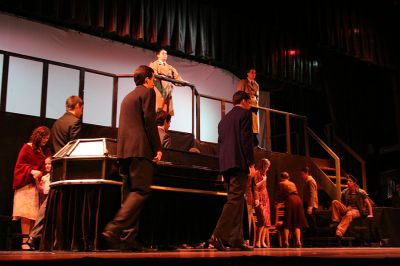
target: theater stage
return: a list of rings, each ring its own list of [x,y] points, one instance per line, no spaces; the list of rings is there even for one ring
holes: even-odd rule
[[[248,266],[255,265],[276,265],[283,266],[288,265],[292,266],[297,265],[322,265],[326,266],[335,265],[361,265],[365,266],[374,265],[400,265],[400,248],[352,248],[345,247],[341,248],[303,248],[299,249],[291,248],[286,249],[282,248],[258,249],[251,251],[241,251],[219,252],[212,249],[182,249],[175,251],[160,252],[156,251],[142,252],[123,252],[113,251],[91,252],[67,252],[63,251],[51,252],[25,251],[0,251],[0,265],[72,265],[76,266],[81,265],[97,265],[95,266],[124,264],[125,265],[155,265],[159,266],[168,265],[244,265]]]

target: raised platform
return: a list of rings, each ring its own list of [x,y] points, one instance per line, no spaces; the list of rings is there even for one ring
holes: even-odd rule
[[[308,248],[294,249],[272,248],[268,249],[257,249],[253,251],[219,252],[212,249],[184,249],[171,252],[143,252],[139,253],[127,252],[37,252],[23,251],[15,252],[5,251],[0,252],[0,265],[4,266],[9,265],[45,265],[49,266],[56,265],[66,265],[81,266],[79,265],[113,266],[117,264],[132,265],[154,265],[158,266],[169,265],[244,265],[248,266],[257,265],[278,265],[283,266],[304,265],[308,265],[312,266],[316,265],[333,266],[341,265],[386,266],[399,265],[400,261],[400,248]]]

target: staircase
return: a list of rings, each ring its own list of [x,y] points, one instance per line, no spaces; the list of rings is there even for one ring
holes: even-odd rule
[[[332,199],[340,199],[341,193],[342,190],[347,187],[346,181],[346,177],[348,173],[341,167],[341,162],[339,156],[323,141],[309,128],[307,128],[308,135],[314,139],[329,155],[332,159],[311,158],[312,161],[319,170],[320,178],[320,184]],[[353,150],[346,144],[337,137],[338,136],[333,135],[333,139],[337,145],[341,147],[356,160],[360,163],[361,169],[359,176],[361,176],[362,180],[362,184],[359,184],[362,189],[366,190],[366,170],[365,161]],[[336,195],[334,195],[333,188],[336,190]]]
[[[338,183],[337,181],[336,170],[334,162],[331,161],[333,160],[317,158],[312,158],[312,160],[326,176],[330,180],[331,180],[333,184],[337,185],[339,183],[340,188],[340,192],[341,191],[347,187],[346,179],[347,175],[347,174],[343,169],[342,167],[340,170],[340,174],[339,181]]]

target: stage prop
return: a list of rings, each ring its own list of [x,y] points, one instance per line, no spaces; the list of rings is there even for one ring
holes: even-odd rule
[[[102,250],[107,248],[105,241],[101,236],[104,227],[113,217],[120,206],[121,190],[121,180],[118,174],[118,162],[116,156],[116,140],[103,138],[97,139],[80,139],[70,142],[54,156],[51,187],[48,199],[43,237],[41,243],[41,250],[72,250],[81,251]],[[153,189],[153,193],[142,213],[139,238],[146,244],[150,246],[168,246],[184,244],[195,244],[207,241],[213,230],[226,199],[226,195],[221,176],[218,172],[218,158],[213,156],[176,150],[164,149],[163,154],[163,159],[156,167]]]

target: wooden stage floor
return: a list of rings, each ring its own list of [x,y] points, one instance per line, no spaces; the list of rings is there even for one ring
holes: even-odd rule
[[[341,247],[339,248],[303,248],[299,249],[291,248],[286,249],[282,248],[256,249],[253,251],[239,251],[219,252],[212,249],[183,249],[175,251],[170,251],[160,252],[156,251],[140,252],[124,252],[112,251],[90,252],[67,252],[63,251],[51,252],[29,251],[0,251],[0,266],[7,265],[71,265],[75,266],[82,265],[111,265],[115,266],[124,265],[155,265],[159,266],[166,265],[244,265],[248,266],[255,265],[260,266],[260,262],[264,265],[274,265],[281,266],[288,265],[292,266],[305,265],[311,266],[316,265],[333,265],[337,266],[354,265],[361,265],[365,266],[374,265],[400,265],[400,248],[373,248],[369,247],[363,248],[357,248]]]

